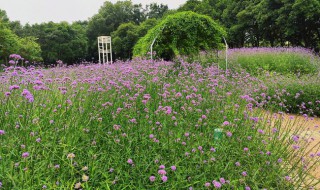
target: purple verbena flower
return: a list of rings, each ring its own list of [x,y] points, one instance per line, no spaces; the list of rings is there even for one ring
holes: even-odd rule
[[[164,175],[164,176],[161,177],[162,181],[165,182],[168,180],[168,177]]]
[[[166,175],[166,171],[162,169],[160,170],[158,170],[158,174],[162,175]]]
[[[22,152],[22,157],[25,158],[29,157],[29,152],[24,152],[23,154]]]
[[[156,178],[155,176],[150,176],[149,179],[151,182],[154,182]]]
[[[229,125],[230,124],[229,121],[224,121],[223,124],[225,126]]]
[[[132,165],[133,164],[133,160],[132,159],[128,159],[127,162],[128,164]]]
[[[243,171],[242,174],[242,176],[246,177],[247,176],[247,172],[245,171]]]
[[[220,186],[222,186],[220,182],[214,180],[213,182],[212,182],[215,188],[218,189],[222,187]]]

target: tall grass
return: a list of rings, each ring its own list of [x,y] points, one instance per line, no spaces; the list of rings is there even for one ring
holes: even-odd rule
[[[318,74],[320,71],[320,58],[311,51],[307,49],[303,48],[295,47],[297,48],[240,48],[230,49],[226,52],[227,51],[221,51],[201,52],[198,56],[194,56],[183,58],[189,62],[198,62],[205,66],[214,64],[218,64],[222,69],[226,69],[226,65],[230,69],[234,71],[240,71],[243,69],[250,73],[252,75],[257,76],[265,73],[266,72],[275,72],[279,74],[287,75],[291,75],[293,74],[299,76],[307,74]]]
[[[297,75],[310,74],[315,74],[319,72],[320,63],[320,59],[309,50],[302,48],[243,48],[239,49],[232,49],[229,51],[230,61],[231,66],[234,65],[238,65],[250,73],[254,75],[260,74],[264,71],[273,72],[284,74],[293,74]]]
[[[281,110],[285,112],[293,113],[298,114],[308,114],[312,116],[320,116],[320,78],[317,76],[313,76],[307,75],[298,77],[294,75],[288,76],[278,75],[270,76],[268,73],[264,76],[260,76],[265,83],[268,87],[268,94],[270,98],[269,101],[272,102],[272,107],[277,110]]]

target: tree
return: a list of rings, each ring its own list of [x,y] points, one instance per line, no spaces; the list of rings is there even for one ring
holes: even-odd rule
[[[131,22],[138,24],[145,20],[145,16],[143,12],[142,6],[141,4],[137,5],[132,4],[132,2],[128,0],[124,1],[119,1],[114,4],[108,1],[105,2],[103,6],[99,10],[99,12],[90,19],[88,24],[87,35],[89,42],[89,54],[92,56],[97,57],[97,36],[110,36],[112,32],[116,30],[121,24]]]
[[[24,37],[26,38],[21,38],[19,39],[21,46],[18,51],[19,54],[26,60],[39,62],[42,61],[41,52],[42,52],[41,49],[40,45],[36,42],[36,38],[34,37]]]
[[[148,19],[152,19],[153,18],[157,19],[161,19],[168,10],[169,10],[167,5],[162,4],[158,5],[157,3],[152,3],[148,5],[146,5],[147,12],[146,15]]]
[[[256,9],[256,5],[261,1],[259,0],[255,0],[251,1],[245,1],[245,8],[238,12],[237,16],[238,22],[237,24],[241,26],[243,31],[245,35],[245,42],[250,44],[251,46],[258,47],[260,46],[261,34],[259,28],[259,23],[257,22],[256,15],[258,14],[259,10]]]
[[[5,23],[9,23],[9,19],[5,10],[0,9],[0,22]]]
[[[30,26],[26,25],[24,28],[24,35],[29,36],[31,35],[37,38],[37,42],[41,45],[42,52],[42,56],[45,64],[49,64],[54,63],[58,60],[62,60],[66,63],[70,64],[75,63],[81,61],[87,57],[87,49],[88,47],[86,33],[86,22],[75,22],[71,24],[66,22],[56,23],[50,22],[48,23],[37,24]]]
[[[134,48],[134,56],[146,56],[150,50],[150,46],[155,39],[154,48],[155,52],[156,50],[158,56],[167,60],[170,60],[179,55],[189,55],[198,54],[200,50],[205,50],[221,48],[223,46],[221,43],[222,37],[226,35],[225,31],[220,25],[213,21],[210,17],[202,15],[189,11],[185,12],[180,12],[173,15],[169,15],[153,28],[142,38],[138,41]]]
[[[199,5],[200,7],[202,3],[202,1],[198,0],[187,0],[187,2],[178,8],[179,13],[180,12],[187,11],[199,12],[198,9]]]
[[[244,0],[240,1],[228,0],[189,0],[177,10],[182,11],[191,10],[198,13],[207,15],[221,23],[226,29],[228,33],[227,41],[230,47],[257,46],[263,45],[266,46],[283,46],[288,40],[292,46],[301,46],[315,49],[316,51],[320,51],[320,0]]]
[[[138,28],[137,31],[139,38],[145,36],[149,30],[155,26],[159,23],[159,20],[158,20],[154,18],[152,19],[148,19],[141,23]]]
[[[284,5],[281,1],[277,0],[263,0],[255,7],[257,13],[255,17],[258,23],[260,33],[261,33],[263,40],[267,42],[266,46],[267,45],[271,45],[272,47],[278,45],[279,43],[283,46],[285,41],[284,38],[285,38],[285,34],[284,27],[278,24],[277,19],[280,17],[279,12],[280,8]]]
[[[177,10],[179,11],[192,11],[201,14],[207,15],[209,16],[226,28],[228,45],[231,47],[243,47],[245,43],[246,35],[246,27],[243,23],[239,23],[239,20],[237,16],[239,12],[245,9],[245,4],[246,6],[247,1],[222,0],[221,0],[189,0]]]
[[[112,35],[113,53],[114,53],[116,58],[119,59],[131,59],[133,54],[133,48],[136,43],[139,39],[140,38],[147,34],[148,30],[154,27],[158,22],[156,19],[147,19],[147,20],[143,22],[139,25],[137,25],[132,22],[121,24],[116,31],[112,32]]]
[[[22,37],[23,33],[23,27],[20,22],[21,21],[13,21],[9,22],[9,28],[16,34],[21,37]]]
[[[129,58],[129,60],[132,56],[132,50],[134,45],[138,39],[138,32],[137,34],[138,25],[133,24],[135,23],[129,22],[131,23],[125,23],[120,25],[116,31],[112,33],[113,45],[113,51],[115,55],[116,58],[121,59],[125,59]]]
[[[320,2],[317,0],[297,0],[292,3],[292,10],[287,20],[287,32],[288,40],[294,44],[294,45],[298,45],[310,48],[317,48],[318,52],[320,48],[319,46],[320,38]]]
[[[0,49],[0,59],[4,60],[6,64],[8,63],[8,59],[10,54],[19,54],[24,58],[31,61],[40,61],[42,60],[41,55],[41,50],[40,46],[37,42],[36,44],[36,39],[33,37],[29,37],[21,38],[16,35],[13,31],[6,27],[8,25],[4,25],[0,23],[0,42],[1,40]]]
[[[8,63],[8,59],[10,54],[18,53],[19,50],[21,46],[19,39],[19,37],[15,34],[8,28],[2,23],[0,21],[0,59],[5,60],[3,61],[7,64]]]

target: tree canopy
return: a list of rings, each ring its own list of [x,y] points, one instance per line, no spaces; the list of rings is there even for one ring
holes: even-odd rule
[[[30,26],[27,25],[24,29],[24,36],[33,36],[37,38],[37,42],[41,45],[43,61],[47,64],[54,63],[58,60],[61,60],[66,63],[72,64],[80,61],[86,59],[88,44],[86,34],[86,22],[76,22],[69,24],[66,22],[56,23],[51,22],[47,23],[37,24]]]
[[[133,4],[131,1],[125,0],[127,1],[119,1],[114,4],[108,1],[107,0],[99,10],[98,14],[94,15],[89,21],[87,29],[87,35],[89,42],[89,54],[94,57],[97,57],[97,36],[111,36],[111,33],[115,31],[121,24],[131,22],[138,24],[145,20],[145,16],[142,12],[142,5]]]
[[[227,29],[228,35],[228,42],[231,47],[256,46],[284,46],[288,41],[291,46],[301,46],[314,49],[319,52],[320,48],[320,1],[316,0],[244,0],[240,1],[228,0],[189,0],[177,10],[182,11],[190,10],[198,13],[207,15],[218,21]]]
[[[5,63],[8,63],[8,59],[10,54],[19,54],[25,59],[29,61],[40,61],[42,60],[41,55],[41,49],[40,45],[36,42],[36,38],[32,37],[20,37],[13,32],[9,27],[9,20],[6,20],[4,23],[1,19],[0,22],[0,60],[4,60]]]
[[[158,22],[156,19],[147,19],[147,20],[143,22],[139,25],[137,25],[132,22],[121,24],[115,32],[112,32],[112,35],[113,53],[115,54],[115,58],[120,59],[128,59],[132,58],[134,45],[135,45],[139,38],[143,37],[148,31],[150,29],[155,26]]]

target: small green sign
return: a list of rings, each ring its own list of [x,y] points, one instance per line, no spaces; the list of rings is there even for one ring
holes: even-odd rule
[[[214,129],[214,140],[219,141],[222,139],[223,135],[223,129],[219,128],[215,128],[217,129]]]

